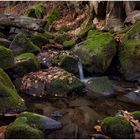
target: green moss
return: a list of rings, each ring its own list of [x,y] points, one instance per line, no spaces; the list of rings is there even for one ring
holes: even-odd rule
[[[41,34],[37,34],[39,35],[33,35],[31,38],[31,40],[33,43],[41,48],[43,45],[47,44],[48,40],[46,37]]]
[[[46,31],[42,34],[45,38],[50,39],[54,39],[54,37],[52,33]]]
[[[45,9],[42,4],[39,4],[35,5],[30,8],[26,11],[26,15],[29,17],[39,18],[43,18],[44,12],[45,14]]]
[[[60,34],[56,37],[56,41],[61,44],[64,44],[62,43],[71,39],[69,35],[65,33],[61,34]]]
[[[121,46],[123,46],[120,50],[119,56],[119,60],[120,62],[121,68],[120,70],[123,75],[124,75],[125,79],[130,80],[135,80],[139,77],[140,63],[140,41],[138,40],[130,40],[126,42]]]
[[[63,45],[65,48],[66,49],[70,49],[77,43],[73,40],[67,40],[69,41],[65,41],[64,40]]]
[[[9,139],[42,139],[44,138],[43,133],[43,132],[28,125],[28,121],[26,117],[19,117],[21,118],[17,118],[14,123],[10,124],[11,125],[7,128],[6,133],[6,138]]]
[[[66,32],[70,30],[70,29],[71,28],[66,25],[62,25],[59,30],[60,33]]]
[[[14,55],[18,55],[22,53],[28,53],[26,52],[36,53],[40,51],[40,48],[34,44],[33,44],[31,40],[26,37],[23,33],[20,33],[16,35],[12,43],[11,44],[10,48],[11,48],[14,54]]]
[[[75,73],[73,74],[78,73],[78,60],[72,56],[64,55],[59,55],[61,56],[57,56],[54,58],[52,63],[57,66],[58,66],[71,73]]]
[[[102,130],[105,134],[106,135],[114,139],[116,138],[119,139],[126,139],[133,138],[131,137],[133,133],[133,129],[129,122],[122,117],[118,116],[119,117],[108,117],[104,119],[101,125]]]
[[[111,63],[113,58],[115,55],[116,51],[116,47],[117,45],[112,36],[110,33],[105,33],[93,30],[94,31],[89,31],[87,39],[79,47],[75,47],[74,51],[81,59],[82,63],[83,63],[86,70],[91,73],[93,72],[100,73],[104,73]]]
[[[132,112],[132,115],[135,117],[133,118],[140,121],[140,111],[136,111]]]
[[[25,108],[24,102],[22,100],[19,95],[18,95],[16,90],[10,79],[6,73],[1,69],[0,70],[0,114],[13,113],[19,112],[24,110]]]
[[[13,41],[14,37],[15,39],[16,34],[11,34],[8,38],[8,40]]]
[[[2,46],[0,46],[0,68],[7,69],[13,66],[14,64],[14,58],[13,54],[11,50]]]
[[[22,76],[30,72],[36,71],[40,69],[40,65],[38,60],[34,54],[30,53],[26,53],[16,56],[16,63],[14,67],[12,69],[13,73],[14,71],[18,76]]]
[[[20,113],[18,116],[18,118],[25,117],[27,118],[28,122],[29,125],[35,128],[42,129],[40,130],[45,130],[45,127],[43,119],[44,119],[44,116],[34,113],[30,112],[22,112],[24,113]]]

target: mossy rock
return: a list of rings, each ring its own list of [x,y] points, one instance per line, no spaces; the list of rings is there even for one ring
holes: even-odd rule
[[[26,53],[16,56],[16,60],[15,65],[11,70],[12,71],[17,75],[21,77],[22,76],[30,72],[36,71],[40,69],[40,65],[38,60],[34,54],[30,53]]]
[[[20,33],[16,35],[10,46],[10,48],[12,51],[14,55],[18,55],[22,53],[27,53],[28,52],[32,53],[36,53],[40,51],[40,48],[34,44],[33,44],[31,40],[26,37],[23,33]]]
[[[0,33],[0,38],[6,38],[6,35],[1,32]]]
[[[17,118],[14,122],[9,125],[6,131],[6,138],[9,139],[43,139],[44,137],[44,135],[42,131],[36,128],[31,127],[33,126],[28,125],[28,121],[26,117],[19,117],[21,118]]]
[[[56,67],[49,67],[48,69],[44,69],[37,72],[31,73],[30,73],[22,78],[22,81],[20,89],[21,89],[21,92],[34,96],[43,97],[43,96],[54,97],[68,97],[68,95],[78,94],[82,94],[82,92],[85,86],[84,85],[79,79],[72,74],[60,68]],[[28,83],[29,86],[26,86],[28,81],[27,82],[27,78],[28,80],[30,79],[31,84]]]
[[[39,18],[42,19],[44,15],[45,11],[45,7],[41,4],[36,4],[38,5],[33,5],[32,7],[27,10],[25,14],[29,17]]]
[[[78,45],[72,50],[80,57],[82,64],[83,62],[84,69],[90,73],[96,72],[95,73],[103,74],[107,69],[110,65],[116,53],[116,47],[117,45],[112,36],[110,33],[105,33],[93,30],[94,31],[89,31],[89,33],[87,39],[81,44],[78,47]]]
[[[45,31],[42,35],[47,39],[54,39],[54,35],[52,33]]]
[[[132,112],[132,114],[134,118],[135,119],[139,121],[140,121],[140,111],[136,111]]]
[[[66,25],[62,25],[59,29],[59,33],[68,32],[70,29],[70,27]]]
[[[41,48],[42,48],[42,46],[48,43],[48,39],[44,36],[41,34],[36,34],[38,35],[34,35],[31,37],[31,41],[36,45]]]
[[[123,75],[126,80],[133,81],[138,80],[140,77],[140,39],[139,35],[140,31],[140,27],[139,29],[140,22],[138,22],[133,26],[132,27],[128,32],[127,31],[124,39],[124,42],[121,44],[119,52],[120,71]]]
[[[101,128],[102,130],[105,134],[106,135],[114,139],[128,139],[132,138],[133,130],[133,128],[129,122],[123,117],[118,116],[116,117],[108,117],[104,119],[101,125]]]
[[[73,47],[75,47],[73,46],[77,43],[73,40],[67,40],[69,41],[64,41],[63,44],[64,48],[67,49],[71,49]]]
[[[62,55],[55,56],[52,61],[53,65],[58,66],[71,73],[75,73],[73,74],[78,73],[78,61],[74,56],[66,55],[60,54]]]
[[[15,37],[17,34],[11,34],[10,36],[9,34],[8,40],[13,41]]]
[[[7,48],[3,47],[5,46],[0,46],[0,68],[6,69],[11,68],[14,64],[14,56],[11,50]]]
[[[66,33],[61,33],[63,34],[58,34],[56,37],[56,41],[61,44],[63,44],[63,42],[68,41],[71,39],[69,35]]]
[[[18,95],[16,90],[13,84],[7,74],[1,69],[0,70],[0,114],[12,114],[23,111],[24,109],[25,111],[25,106],[23,101],[19,95]]]
[[[18,118],[26,117],[28,121],[28,124],[31,126],[40,130],[54,130],[58,129],[62,127],[62,124],[59,122],[48,117],[41,115],[31,112],[24,112],[20,113],[17,117]]]

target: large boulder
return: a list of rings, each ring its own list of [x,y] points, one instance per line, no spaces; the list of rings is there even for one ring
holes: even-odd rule
[[[23,53],[23,54],[16,56],[15,61],[15,65],[11,70],[10,68],[10,72],[14,74],[15,75],[20,76],[20,77],[30,72],[39,70],[40,66],[39,62],[35,55],[31,53]]]
[[[36,72],[34,72],[30,73],[22,78],[21,88],[20,86],[20,88],[22,92],[35,96],[40,96],[38,97],[47,96],[45,95],[55,97],[59,96],[62,97],[69,95],[69,94],[72,95],[75,93],[80,93],[83,91],[84,85],[79,79],[72,74],[65,71],[65,70],[55,67],[51,67],[47,69],[46,69]]]
[[[133,80],[138,80],[140,77],[140,36],[139,34],[140,30],[139,26],[140,28],[140,22],[137,22],[130,30],[126,32],[125,37],[120,49],[119,54],[120,68],[121,66],[120,71],[123,75],[126,80],[135,81]]]
[[[7,69],[13,66],[14,64],[14,56],[11,50],[7,48],[3,47],[5,46],[0,46],[0,68]]]
[[[115,56],[116,50],[116,43],[113,38],[111,34],[109,33],[105,33],[96,31],[92,30],[94,31],[89,31],[87,39],[82,44],[78,45],[74,48],[74,52],[79,56],[84,66],[84,69],[91,73],[95,72],[96,73],[104,73],[107,69],[111,63],[114,56]]]
[[[1,116],[3,114],[7,115],[8,114],[14,114],[18,112],[20,112],[26,109],[25,108],[24,102],[20,96],[18,95],[16,90],[10,79],[6,73],[1,69],[0,70],[0,112]]]
[[[10,46],[10,48],[13,52],[14,55],[18,55],[22,53],[28,53],[26,52],[36,53],[40,51],[40,48],[31,42],[23,33],[20,33],[16,35]]]
[[[108,117],[103,120],[101,126],[102,130],[104,133],[106,135],[114,139],[128,139],[132,138],[133,130],[133,128],[129,122],[124,118],[120,116],[116,116],[118,117]]]

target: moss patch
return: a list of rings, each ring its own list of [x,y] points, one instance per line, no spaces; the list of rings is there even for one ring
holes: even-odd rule
[[[126,139],[133,138],[131,137],[133,133],[133,129],[129,122],[122,117],[118,116],[119,117],[108,117],[103,120],[101,127],[103,132],[108,136],[115,139],[115,138],[118,139]]]
[[[65,48],[66,49],[70,49],[77,43],[73,40],[67,40],[69,41],[65,41],[64,40],[63,45]]]
[[[13,66],[12,71],[15,71],[13,72],[19,76],[22,76],[30,72],[39,70],[40,69],[40,65],[38,60],[34,54],[30,53],[26,53],[16,56],[16,63],[14,67]]]
[[[11,68],[14,64],[14,57],[12,51],[10,49],[3,47],[5,46],[0,46],[0,68],[6,69]]]
[[[24,102],[22,100],[19,95],[18,95],[16,90],[10,79],[6,73],[1,69],[0,70],[0,114],[8,114],[6,113],[10,114],[9,113],[13,114],[14,113],[23,111],[25,108]]]
[[[132,113],[132,114],[134,118],[135,119],[140,121],[140,111],[135,111],[133,112]]]

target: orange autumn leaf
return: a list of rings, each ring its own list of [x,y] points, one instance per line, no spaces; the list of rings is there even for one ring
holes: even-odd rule
[[[99,125],[95,125],[94,128],[97,132],[101,132],[101,126]]]

